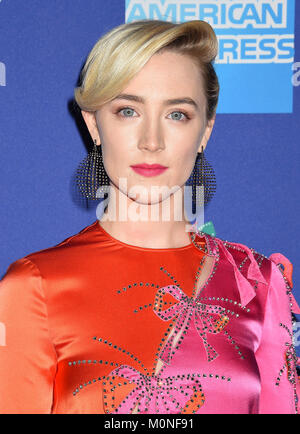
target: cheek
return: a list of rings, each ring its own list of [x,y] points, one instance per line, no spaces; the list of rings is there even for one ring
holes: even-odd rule
[[[109,128],[109,125],[106,124],[105,127],[100,130],[100,133],[102,141],[105,145],[105,147],[113,150],[114,149],[119,147],[121,149],[125,142],[124,135],[121,134],[120,129],[116,128]]]
[[[122,134],[122,129],[117,127],[113,121],[113,117],[109,114],[108,115],[104,110],[103,113],[99,114],[96,120],[99,134],[102,143],[104,143],[106,147],[111,147],[120,143],[124,142],[124,134]]]
[[[199,144],[195,143],[194,145],[185,146],[177,147],[177,150],[174,150],[175,156],[176,156],[175,160],[177,166],[181,166],[182,170],[187,171],[191,171],[195,163],[196,158],[197,156],[197,152]]]
[[[176,155],[172,159],[171,166],[171,170],[169,173],[169,181],[171,184],[183,186],[190,177],[194,167],[196,156],[196,151],[193,149],[190,150],[178,151]]]
[[[114,164],[118,166],[124,159],[128,159],[128,141],[126,136],[120,133],[120,129],[114,128],[109,129],[106,123],[105,128],[102,128],[101,133],[102,152],[105,163],[110,165]]]
[[[131,164],[130,155],[126,146],[122,146],[123,142],[109,140],[108,144],[106,141],[102,149],[103,161],[104,167],[110,179],[116,181],[120,177],[128,177],[129,165]]]

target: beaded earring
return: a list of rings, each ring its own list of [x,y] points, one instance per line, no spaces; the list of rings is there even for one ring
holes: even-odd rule
[[[193,170],[189,178],[186,183],[187,186],[192,186],[192,213],[195,214],[196,212],[196,203],[202,206],[208,203],[212,198],[216,190],[216,180],[214,171],[210,163],[206,160],[202,145],[201,151],[197,156]],[[200,187],[203,186],[203,189],[197,189],[197,187]]]
[[[94,141],[94,146],[91,152],[89,152],[88,156],[82,160],[78,167],[76,174],[76,182],[80,192],[85,198],[93,200],[99,200],[99,196],[97,194],[97,190],[103,186],[110,186],[109,178],[104,168],[103,161],[101,145],[97,146],[97,138]]]

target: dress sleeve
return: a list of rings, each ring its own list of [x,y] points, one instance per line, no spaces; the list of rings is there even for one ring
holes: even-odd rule
[[[271,266],[269,283],[264,315],[264,319],[260,344],[255,354],[259,369],[261,378],[261,391],[259,409],[259,413],[264,414],[295,414],[299,413],[299,408],[298,397],[300,397],[300,386],[296,368],[297,362],[297,358],[293,342],[293,333],[292,312],[296,313],[300,313],[299,307],[291,291],[292,287],[292,281],[291,277],[292,269],[292,265],[286,257],[278,253],[269,256]],[[283,273],[280,263],[285,265]]]
[[[42,280],[37,266],[27,258],[22,258],[12,263],[8,268],[4,277],[0,282],[0,414],[46,414],[51,412],[53,397],[53,387],[57,363],[55,350],[50,338],[48,324],[47,308],[42,286]]]

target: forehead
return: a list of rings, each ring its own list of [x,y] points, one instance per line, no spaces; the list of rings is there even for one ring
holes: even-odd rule
[[[133,93],[138,91],[141,94],[151,97],[161,95],[162,99],[183,95],[188,96],[199,101],[204,98],[203,85],[203,81],[200,68],[193,59],[189,56],[166,50],[159,53],[154,54],[149,60],[141,69],[130,81],[124,89],[122,93]]]

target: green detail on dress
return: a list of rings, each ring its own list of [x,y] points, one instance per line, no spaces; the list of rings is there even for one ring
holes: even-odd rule
[[[212,221],[209,221],[199,227],[198,226],[198,230],[206,233],[210,235],[215,237],[216,235],[215,229]]]

